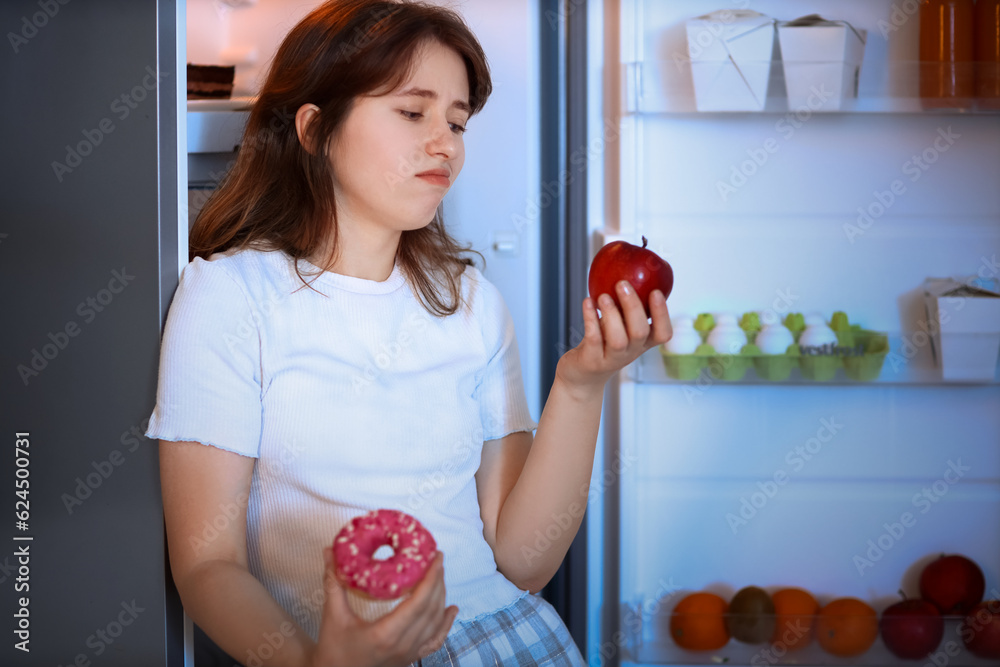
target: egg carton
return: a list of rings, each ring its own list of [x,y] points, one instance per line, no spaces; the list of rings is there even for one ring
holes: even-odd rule
[[[719,316],[719,321],[710,313],[701,313],[694,322],[679,320],[675,325],[675,338],[688,348],[696,344],[692,353],[675,352],[680,345],[665,345],[660,348],[667,375],[675,380],[690,381],[696,379],[706,370],[713,379],[725,381],[737,381],[742,379],[751,367],[759,378],[770,381],[787,381],[795,368],[805,380],[824,382],[834,379],[840,368],[850,380],[865,382],[878,379],[889,348],[887,333],[868,330],[849,322],[845,313],[837,311],[828,322],[818,315],[788,314],[780,324],[762,328],[758,312],[745,313],[737,322],[734,316]]]

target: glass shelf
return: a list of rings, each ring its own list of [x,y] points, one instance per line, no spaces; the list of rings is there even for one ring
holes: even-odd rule
[[[625,633],[623,665],[789,665],[870,667],[930,663],[930,658],[919,661],[901,659],[892,654],[879,635],[871,647],[862,654],[850,657],[838,657],[825,652],[814,638],[806,646],[793,650],[785,650],[782,646],[765,643],[755,645],[747,644],[731,639],[720,649],[712,651],[692,651],[679,648],[669,636],[670,612],[677,600],[648,600],[643,603],[623,606],[621,611]],[[961,617],[946,616],[944,636],[935,653],[939,661],[945,660],[949,667],[975,667],[996,665],[996,661],[973,656],[964,646],[961,639]],[[816,624],[814,616],[809,623],[799,622],[814,629]]]
[[[815,67],[819,73],[810,79],[818,82],[836,71],[840,77],[832,87],[821,84],[809,87],[814,93],[790,102],[787,93],[785,65],[780,60],[741,62],[738,67],[732,62],[698,62],[677,58],[673,60],[629,63],[623,64],[623,112],[627,115],[685,114],[706,115],[759,113],[797,116],[801,120],[812,116],[842,113],[904,113],[962,115],[1000,115],[1000,99],[971,99],[960,105],[942,107],[938,101],[920,99],[920,74],[922,63],[918,61],[865,62],[859,70],[839,62],[795,63],[798,68]],[[710,93],[717,103],[710,106],[715,110],[726,103],[727,86],[734,85],[732,108],[699,112],[699,106],[707,106],[705,93],[696,91],[695,80],[714,87]],[[764,87],[753,91],[747,88],[753,80],[770,82]],[[843,98],[836,92],[841,84],[848,92]],[[696,100],[699,94],[703,95],[701,104]],[[966,63],[966,67],[975,67],[975,63]]]
[[[717,379],[704,367],[696,378],[689,380],[678,380],[670,377],[667,373],[660,349],[655,348],[648,351],[626,369],[626,378],[631,381],[644,384],[666,384],[689,385],[695,390],[714,385],[791,385],[820,386],[841,385],[860,386],[900,384],[904,385],[979,386],[1000,384],[1000,365],[995,369],[992,380],[962,381],[945,380],[935,361],[930,343],[916,344],[928,340],[923,335],[905,335],[897,333],[888,335],[889,349],[878,377],[870,381],[858,381],[847,376],[842,365],[837,369],[834,377],[826,381],[807,379],[798,368],[793,368],[788,378],[783,380],[768,380],[758,376],[751,365],[742,378],[735,380]]]

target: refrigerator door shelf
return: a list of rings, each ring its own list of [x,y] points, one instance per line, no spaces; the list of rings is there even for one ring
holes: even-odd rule
[[[243,131],[249,116],[250,98],[237,98],[230,100],[190,100],[187,104],[187,149],[189,154],[232,152],[238,148],[242,140]]]
[[[827,380],[810,378],[798,363],[794,365],[787,376],[769,380],[754,368],[754,358],[748,358],[745,371],[739,378],[729,375],[723,380],[710,367],[709,359],[699,365],[695,372],[675,377],[672,368],[668,369],[660,349],[649,350],[628,368],[627,378],[634,382],[646,384],[688,384],[702,388],[712,385],[765,385],[788,384],[807,386],[834,385],[861,386],[870,385],[997,385],[1000,381],[1000,366],[996,367],[991,376],[981,375],[973,379],[945,379],[935,360],[932,340],[929,336],[895,332],[888,334],[889,351],[885,356],[877,376],[871,379],[857,379],[853,369],[846,366],[856,360],[844,357],[834,361],[834,371]],[[969,346],[976,341],[976,334],[952,334],[953,338],[966,338]],[[719,367],[725,367],[725,355],[719,355]],[[685,361],[693,355],[677,355],[685,358],[670,361]],[[734,360],[745,361],[737,356]],[[867,361],[862,356],[859,361]]]

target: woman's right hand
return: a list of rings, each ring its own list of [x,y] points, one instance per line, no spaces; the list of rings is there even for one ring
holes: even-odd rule
[[[317,643],[312,652],[309,664],[313,667],[391,667],[407,665],[438,650],[443,644],[458,612],[457,606],[445,607],[445,591],[442,554],[438,553],[422,580],[406,598],[387,615],[373,622],[366,621],[356,616],[348,605],[347,594],[335,575],[331,547],[324,549],[325,568],[324,579],[325,599]]]

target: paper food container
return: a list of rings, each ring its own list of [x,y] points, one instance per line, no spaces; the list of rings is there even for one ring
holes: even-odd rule
[[[777,28],[789,106],[791,111],[808,110],[815,112],[841,110],[844,100],[857,97],[860,74],[867,37],[866,31],[857,29],[845,21],[829,21],[817,15],[810,15],[791,21],[778,23]]]
[[[697,111],[762,111],[766,103],[775,41],[773,19],[752,10],[721,10],[686,21],[691,68]]]
[[[925,301],[934,357],[942,372],[942,378],[947,381],[986,382],[994,380],[1000,347],[1000,293],[954,279],[941,279],[929,278],[924,283]]]

